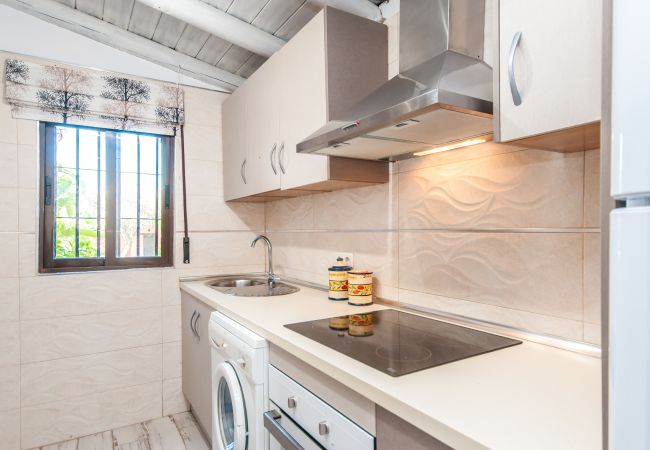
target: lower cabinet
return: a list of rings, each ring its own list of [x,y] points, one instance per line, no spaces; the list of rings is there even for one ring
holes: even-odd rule
[[[450,447],[383,408],[377,405],[375,410],[376,418],[376,450],[393,450],[397,449],[420,450],[454,450]]]
[[[190,405],[193,413],[206,436],[211,438],[212,424],[211,363],[211,347],[209,343],[209,333],[208,328],[210,317],[213,309],[189,295],[183,292],[181,297],[182,331],[182,378],[183,392]]]

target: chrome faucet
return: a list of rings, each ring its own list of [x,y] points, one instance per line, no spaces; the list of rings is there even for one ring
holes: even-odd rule
[[[278,278],[274,273],[273,268],[272,245],[271,241],[267,237],[263,235],[259,235],[251,242],[251,247],[255,247],[256,243],[260,240],[262,240],[266,243],[267,247],[268,261],[268,266],[267,277],[269,285],[274,285]]]

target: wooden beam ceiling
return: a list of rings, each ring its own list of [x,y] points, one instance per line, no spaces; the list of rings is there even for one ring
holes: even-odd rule
[[[3,4],[92,39],[117,49],[181,73],[185,75],[210,84],[224,91],[231,92],[244,81],[244,78],[172,49],[107,22],[53,0],[0,0],[0,4]]]

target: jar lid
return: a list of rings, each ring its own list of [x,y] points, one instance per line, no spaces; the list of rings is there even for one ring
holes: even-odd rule
[[[351,270],[353,268],[349,266],[333,266],[327,269],[330,271],[344,271],[346,272]]]
[[[370,275],[374,273],[372,271],[364,270],[352,270],[348,271],[349,274],[358,275]]]

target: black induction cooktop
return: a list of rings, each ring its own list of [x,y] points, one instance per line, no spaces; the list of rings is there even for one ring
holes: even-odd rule
[[[363,314],[358,314],[285,325],[285,327],[353,358],[385,373],[395,377],[520,344],[520,341],[416,315],[389,309]]]

